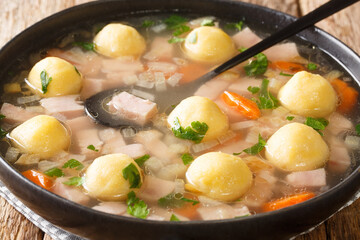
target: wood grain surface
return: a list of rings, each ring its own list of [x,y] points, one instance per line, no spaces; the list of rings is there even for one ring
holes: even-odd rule
[[[0,47],[17,34],[34,23],[54,13],[78,4],[89,2],[89,0],[0,0]],[[338,213],[311,232],[303,235],[296,238],[296,240],[355,240],[360,239],[360,199],[353,204]],[[334,35],[353,49],[360,54],[360,2],[351,7],[317,24],[317,26]],[[21,239],[47,240],[51,240],[51,238],[30,222],[3,199],[0,197],[0,239],[6,240],[10,239],[23,240]],[[318,6],[326,2],[325,0],[245,0],[245,2],[249,2],[269,7],[299,17],[309,12]]]

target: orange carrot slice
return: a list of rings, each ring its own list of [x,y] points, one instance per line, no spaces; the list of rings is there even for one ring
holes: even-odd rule
[[[351,111],[357,103],[358,93],[355,89],[347,85],[347,83],[339,79],[334,79],[331,83],[337,94],[339,98],[339,104],[337,110],[342,113],[345,114],[351,112]]]
[[[290,72],[297,72],[305,70],[305,67],[299,64],[290,62],[282,61],[278,61],[271,64],[270,67],[275,68],[277,68],[283,71]]]
[[[223,91],[225,92],[221,95],[222,100],[229,106],[233,108],[237,111],[245,116],[250,119],[258,119],[261,115],[261,114],[260,110],[255,102],[240,95],[236,93],[227,91]]]
[[[265,204],[263,207],[264,212],[267,212],[276,210],[291,206],[305,201],[314,197],[315,195],[314,193],[310,192],[304,192],[290,196],[274,200]]]
[[[198,214],[197,211],[196,211],[200,204],[194,204],[190,202],[186,202],[181,208],[175,208],[173,211],[178,214],[182,216],[186,217],[190,219],[194,219],[196,218]],[[190,199],[196,201],[198,201],[198,198],[194,195],[187,193],[185,193],[184,196],[185,198]]]
[[[42,187],[48,190],[53,186],[53,182],[52,181],[49,177],[42,173],[38,171],[34,170],[28,170],[24,172],[22,172],[22,175],[26,177],[28,179],[41,187]]]

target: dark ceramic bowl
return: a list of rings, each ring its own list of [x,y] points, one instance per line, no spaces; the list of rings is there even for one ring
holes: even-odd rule
[[[52,223],[78,235],[93,239],[198,239],[285,239],[307,230],[323,221],[334,213],[353,197],[360,185],[359,163],[354,166],[352,172],[340,183],[325,193],[303,203],[277,211],[269,213],[264,213],[241,219],[231,219],[214,221],[164,222],[138,219],[112,215],[95,211],[89,208],[71,202],[41,188],[26,179],[5,160],[0,159],[0,178],[11,191],[25,204],[34,211]],[[45,19],[29,28],[10,41],[0,52],[1,79],[5,79],[8,72],[14,66],[19,65],[22,58],[31,52],[39,50],[50,45],[59,37],[76,28],[94,23],[125,19],[129,16],[133,16],[172,12],[211,15],[235,21],[244,18],[250,27],[266,33],[270,33],[293,21],[294,17],[269,9],[244,3],[222,0],[123,0],[121,1],[99,1],[77,6],[66,10]],[[326,33],[316,28],[311,28],[290,39],[298,43],[315,46],[323,52],[322,57],[331,63],[339,64],[345,73],[358,81],[353,85],[358,85],[360,77],[360,57],[338,40]]]

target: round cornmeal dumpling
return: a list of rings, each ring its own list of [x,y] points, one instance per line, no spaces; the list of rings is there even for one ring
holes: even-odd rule
[[[105,26],[94,38],[95,48],[97,52],[105,56],[110,57],[117,58],[115,57],[129,56],[138,57],[145,51],[146,45],[144,38],[138,33],[136,29],[130,26],[125,25],[118,23],[112,23]]]
[[[235,55],[236,51],[233,41],[230,36],[220,29],[216,27],[203,26],[197,28],[193,30],[188,34],[184,43],[184,50],[187,55],[192,59],[197,61],[213,63],[218,63],[223,62],[228,59]]]
[[[192,125],[190,124],[195,121],[204,122],[208,125],[208,129],[202,141],[203,142],[216,139],[218,137],[225,134],[229,128],[228,118],[227,117],[214,102],[207,98],[198,96],[193,96],[185,99],[180,102],[170,114],[168,118],[168,123],[172,129],[177,117],[181,126],[185,128]]]
[[[118,153],[116,154],[112,154],[106,155],[96,158],[93,162],[87,169],[85,174],[85,178],[83,186],[88,191],[89,195],[102,200],[122,200],[126,198],[128,193],[131,191],[137,192],[138,188],[130,188],[129,178],[127,181],[123,175],[123,169],[127,167],[131,163],[136,167],[139,173],[141,184],[143,180],[140,168],[132,158],[125,154]]]
[[[70,136],[66,128],[55,118],[51,116],[44,115],[40,115],[32,118],[26,121],[12,130],[10,134],[11,140],[15,146],[17,146],[22,152],[32,154],[38,154],[42,158],[48,158],[52,156],[58,152],[62,150],[67,150],[70,144]]]
[[[55,57],[48,57],[43,59],[34,65],[29,74],[28,79],[28,83],[31,87],[32,91],[41,96],[46,97],[62,96],[65,95],[77,94],[80,92],[82,85],[82,79],[81,75],[72,64],[62,59]],[[45,94],[42,89],[43,86],[41,77],[43,70],[47,75],[47,77],[52,79],[47,86],[47,90]]]
[[[313,74],[305,71],[302,71],[295,74],[280,90],[278,94],[278,98],[283,106],[289,109],[292,113],[308,117],[323,117],[327,116],[333,112],[336,108],[337,100],[336,94],[332,86],[326,79],[321,76],[317,74]]]
[[[329,157],[329,148],[319,133],[309,126],[299,123],[291,123],[282,127],[271,136],[267,142],[265,154],[267,160],[280,169],[287,171],[304,171],[317,169],[325,165]]]
[[[204,154],[195,159],[186,172],[186,178],[187,184],[191,186],[187,189],[191,191],[199,192],[211,198],[222,201],[235,201],[248,191],[252,184],[252,172],[241,158],[229,154],[218,152],[210,152],[205,154]]]

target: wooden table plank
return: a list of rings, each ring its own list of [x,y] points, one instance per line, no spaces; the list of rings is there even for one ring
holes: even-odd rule
[[[14,0],[10,1],[0,1],[0,27],[2,31],[0,35],[0,46],[1,46],[22,30],[45,17],[63,9],[67,8],[80,3],[88,2],[89,0]],[[360,239],[360,233],[359,229],[360,219],[360,199],[356,203],[340,212],[310,233],[297,238],[297,240],[348,239]],[[52,240],[49,236],[43,233],[35,226],[20,214],[3,199],[0,198],[0,239],[37,239]],[[360,36],[360,13],[360,2],[351,8],[347,9],[332,17],[319,23],[318,26],[331,33],[343,41],[359,53],[360,51],[360,44],[356,44]],[[267,0],[245,0],[245,2],[249,2],[265,6],[297,16],[305,14],[326,1],[324,0],[283,0],[279,1]]]

